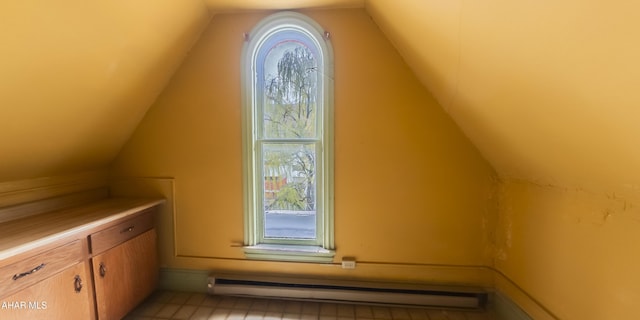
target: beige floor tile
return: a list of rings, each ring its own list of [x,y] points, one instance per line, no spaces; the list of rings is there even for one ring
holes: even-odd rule
[[[303,314],[307,314],[318,315],[319,313],[320,307],[320,303],[314,302],[304,302],[302,306],[302,310],[301,313]]]
[[[153,316],[159,312],[165,304],[158,302],[146,302],[141,305],[135,310],[131,313],[138,315],[143,316]]]
[[[345,304],[338,304],[337,307],[337,316],[340,318],[350,318],[354,319],[355,317],[355,308],[353,305]]]
[[[372,311],[373,313],[374,319],[392,319],[391,313],[389,309],[390,308],[383,307],[379,307],[375,306],[377,307],[372,307]]]
[[[213,307],[201,306],[199,306],[189,319],[192,320],[208,320],[210,315],[213,313],[214,309]]]
[[[282,318],[282,313],[280,312],[271,312],[269,311],[265,313],[264,319],[267,320],[281,320]]]
[[[321,302],[309,302],[238,297],[225,297],[213,296],[202,293],[194,293],[159,291],[152,295],[126,317],[125,320],[259,320],[376,320],[384,319],[389,320],[495,320],[491,313],[479,311],[465,311],[433,309],[376,306]]]
[[[240,298],[236,300],[236,302],[233,307],[235,309],[239,309],[250,310],[253,303],[254,303],[254,299],[248,298]]]
[[[441,310],[437,310],[433,309],[435,310],[427,310],[427,313],[430,319],[431,320],[448,320],[445,311]]]
[[[207,296],[206,294],[202,293],[193,293],[185,303],[185,304],[189,305],[193,305],[197,306],[201,304]]]
[[[284,308],[284,313],[301,314],[302,310],[302,302],[296,301],[287,301]]]
[[[128,315],[130,316],[126,316],[123,320],[154,320],[154,318],[150,317],[134,315]]]
[[[219,302],[217,306],[217,308],[230,309],[232,309],[235,305],[238,299],[239,298],[231,297],[223,297]]]
[[[213,307],[218,307],[219,304],[222,299],[221,297],[215,296],[207,296],[202,302],[200,305],[204,306]]]
[[[159,318],[169,318],[173,316],[178,310],[181,306],[178,304],[165,304],[159,311],[159,312],[154,315],[154,317]]]
[[[252,305],[250,310],[265,311],[267,311],[268,310],[269,300],[265,299],[256,299]]]
[[[158,291],[155,297],[153,297],[155,301],[163,303],[168,303],[172,298],[175,294],[175,292],[167,291]]]
[[[197,308],[197,306],[189,305],[182,305],[178,310],[172,317],[172,319],[181,320],[185,320],[190,319],[190,318],[195,312]]]
[[[390,311],[394,320],[411,320],[410,314],[406,308],[390,308]]]
[[[325,316],[337,316],[337,305],[333,303],[322,303],[320,306],[320,315]]]
[[[263,319],[266,312],[263,310],[250,310],[247,312],[246,319],[249,320],[254,320]]]
[[[425,309],[419,308],[409,308],[408,311],[409,314],[411,319],[414,320],[430,320],[428,315]]]
[[[169,301],[169,303],[176,304],[183,304],[188,300],[191,295],[191,293],[183,292],[178,292],[173,295],[173,296]]]
[[[228,320],[244,320],[244,319],[247,314],[247,310],[238,309],[234,309],[228,314],[227,319]]]
[[[213,313],[210,315],[208,320],[222,320],[226,319],[229,314],[231,310],[232,309],[227,309],[217,308],[219,309],[214,309]]]
[[[466,318],[468,320],[492,320],[493,318],[490,314],[486,313],[474,312],[468,312],[464,314],[466,315]]]
[[[277,300],[270,300],[269,302],[267,311],[272,312],[283,313],[284,311],[285,305],[285,301]]]
[[[373,312],[370,306],[363,305],[359,305],[355,307],[355,312],[356,316],[358,319],[367,318],[373,318]]]

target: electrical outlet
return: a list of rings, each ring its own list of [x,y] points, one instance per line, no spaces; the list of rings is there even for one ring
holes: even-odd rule
[[[343,257],[342,260],[342,268],[345,269],[355,269],[356,267],[356,262],[355,258],[351,257]]]

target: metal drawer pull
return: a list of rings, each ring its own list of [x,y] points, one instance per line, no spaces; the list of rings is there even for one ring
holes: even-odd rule
[[[99,265],[99,273],[102,278],[104,278],[106,274],[106,267],[102,261]]]
[[[12,279],[15,281],[21,278],[29,275],[36,272],[45,267],[46,263],[42,263],[31,270],[23,273],[13,275]]]
[[[121,233],[124,233],[133,231],[135,226],[133,225],[131,226],[130,226],[126,228],[121,230]]]
[[[74,288],[76,293],[82,292],[81,291],[83,286],[82,283],[81,277],[78,275],[76,275],[74,279]]]

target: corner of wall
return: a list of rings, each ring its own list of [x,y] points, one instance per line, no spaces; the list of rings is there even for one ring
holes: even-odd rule
[[[126,196],[155,197],[160,196],[166,199],[165,204],[161,207],[156,220],[156,227],[160,236],[158,240],[160,264],[162,268],[164,266],[172,265],[176,257],[175,232],[174,224],[175,218],[175,197],[174,178],[168,177],[118,177],[112,176],[109,181],[110,190],[112,196]]]
[[[493,312],[498,320],[534,320],[526,313],[516,304],[510,299],[501,292],[495,291],[492,296],[491,307]]]
[[[511,183],[517,183],[519,180],[507,177],[496,175],[494,179],[493,191],[496,219],[494,226],[493,237],[493,256],[491,268],[493,272],[493,287],[494,291],[492,303],[492,308],[498,319],[513,320],[527,320],[532,319],[553,320],[557,320],[557,317],[538,301],[531,296],[517,284],[500,270],[500,261],[504,261],[508,259],[509,249],[511,248],[513,239],[512,230],[512,209],[509,205],[509,202],[507,189]]]
[[[506,276],[497,270],[494,270],[494,290],[492,305],[494,312],[498,315],[499,319],[512,320],[527,320],[531,319],[542,320],[559,320],[556,316]]]

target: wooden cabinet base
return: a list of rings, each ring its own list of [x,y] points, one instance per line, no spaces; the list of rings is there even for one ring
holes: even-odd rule
[[[95,280],[95,290],[98,314],[98,318],[102,320],[113,320],[122,318],[154,290],[158,275],[156,247],[156,231],[152,229],[136,237],[93,257],[92,261]]]
[[[42,319],[93,319],[94,316],[91,303],[92,299],[92,288],[91,279],[87,261],[77,264],[63,271],[21,291],[11,296],[0,299],[0,319],[7,320]]]
[[[108,198],[99,201],[70,206],[63,209],[6,221],[0,221],[0,320],[63,319],[120,320],[155,289],[158,276],[157,240],[153,217],[162,199]]]

